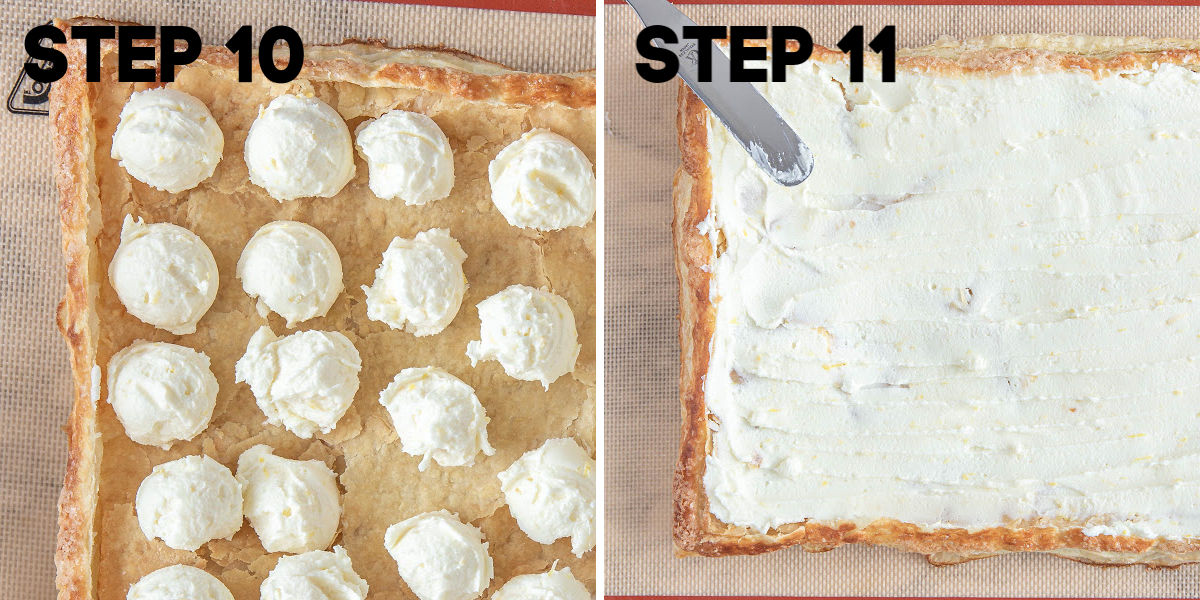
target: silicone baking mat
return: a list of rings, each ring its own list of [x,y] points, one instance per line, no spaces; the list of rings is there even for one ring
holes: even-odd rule
[[[679,162],[675,133],[676,84],[648,84],[636,75],[634,40],[640,24],[627,6],[605,6],[605,103],[606,213],[605,252],[605,541],[605,573],[607,594],[670,595],[684,594],[974,596],[1155,596],[1200,597],[1200,566],[1154,571],[1138,567],[1101,569],[1047,556],[1013,555],[942,568],[931,567],[921,556],[880,548],[846,547],[818,555],[793,549],[762,556],[712,559],[674,557],[671,536],[670,478],[677,455],[680,419],[677,394],[678,348],[676,322],[677,288],[670,242],[670,183]],[[896,24],[900,46],[923,46],[943,35],[958,37],[1027,32],[1166,37],[1200,37],[1200,9],[1192,7],[764,6],[685,6],[681,9],[700,24],[793,24],[807,27],[817,43],[832,47],[850,26],[862,24],[869,33]]]
[[[54,325],[54,309],[64,290],[56,200],[52,182],[50,119],[37,113],[45,110],[43,89],[17,80],[25,56],[22,42],[25,31],[56,16],[94,15],[149,24],[189,25],[197,29],[205,43],[221,44],[243,23],[259,28],[279,24],[292,25],[307,43],[334,43],[349,37],[375,37],[393,44],[439,44],[454,47],[524,70],[556,72],[590,69],[595,67],[594,19],[586,16],[401,5],[388,3],[308,0],[247,0],[205,3],[178,0],[60,1],[0,1],[0,78],[9,94],[8,109],[0,112],[0,138],[6,142],[0,166],[0,296],[0,486],[0,599],[49,600],[55,597],[53,556],[57,514],[56,507],[66,456],[65,437],[60,429],[67,419],[70,391],[66,348]],[[562,6],[579,2],[558,0]]]

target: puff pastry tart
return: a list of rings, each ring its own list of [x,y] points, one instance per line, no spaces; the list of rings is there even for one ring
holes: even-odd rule
[[[813,177],[791,189],[771,183],[698,100],[685,90],[680,95],[679,136],[684,162],[675,179],[675,234],[681,309],[683,441],[674,483],[674,535],[682,552],[706,555],[755,554],[793,545],[818,552],[851,542],[884,545],[925,554],[934,563],[951,563],[1008,552],[1046,552],[1090,563],[1170,566],[1200,559],[1200,336],[1200,170],[1200,41],[1021,35],[945,42],[898,53],[896,82],[881,83],[879,57],[868,57],[863,83],[851,82],[846,55],[823,48],[763,92],[814,151]]]
[[[595,590],[595,552],[563,539],[527,534],[509,509],[499,474],[549,440],[569,439],[589,461],[595,452],[595,224],[588,205],[562,227],[543,230],[513,223],[493,201],[488,166],[526,135],[553,136],[558,149],[522,161],[535,186],[513,171],[506,183],[511,194],[534,190],[549,209],[585,196],[595,156],[595,79],[592,73],[543,74],[519,72],[455,50],[355,42],[305,48],[303,69],[295,80],[276,85],[255,71],[252,82],[238,82],[237,58],[222,47],[207,47],[168,84],[119,82],[116,43],[101,45],[100,82],[86,82],[83,39],[61,45],[72,67],[51,94],[68,291],[57,316],[69,346],[75,380],[67,473],[61,500],[57,555],[59,600],[304,598],[343,598],[488,597],[510,581],[551,573]],[[468,357],[468,345],[482,336],[478,305],[513,285],[552,293],[575,337],[553,357],[554,377],[513,377],[500,362]],[[468,579],[433,563],[417,569],[386,540],[389,527],[428,514],[449,514],[471,535],[480,568]],[[444,530],[429,530],[426,542],[448,543]],[[537,160],[567,162],[569,169],[539,168]],[[73,18],[59,28],[111,22]],[[441,377],[423,388],[417,370]]]

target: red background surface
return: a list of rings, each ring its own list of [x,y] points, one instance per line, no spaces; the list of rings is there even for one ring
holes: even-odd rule
[[[979,0],[972,2],[966,2],[959,0],[893,0],[886,2],[871,2],[863,0],[810,0],[803,2],[780,0],[671,0],[676,4],[770,4],[869,5],[877,4],[886,5],[1041,5],[1161,5],[1167,6],[1174,5],[1188,6],[1200,5],[1200,0],[1095,0],[1075,1],[1053,0]],[[606,4],[622,4],[625,0],[604,0]]]
[[[574,14],[579,15],[595,15],[596,4],[594,0],[373,0],[380,2],[399,4],[407,4],[430,5],[471,8],[481,8],[528,12]]]
[[[383,2],[402,4],[427,4],[458,7],[483,8],[532,12],[543,12],[585,15],[595,15],[595,3],[590,0],[373,0]],[[992,5],[1200,5],[1200,0],[1085,0],[1081,1],[1053,0],[978,0],[974,2],[964,2],[960,0],[893,0],[889,2],[871,2],[864,0],[809,0],[806,4],[836,4],[859,5],[882,4],[913,5],[958,5],[969,4]],[[677,4],[796,4],[799,2],[784,0],[672,0]],[[603,0],[607,4],[622,4],[625,0]]]

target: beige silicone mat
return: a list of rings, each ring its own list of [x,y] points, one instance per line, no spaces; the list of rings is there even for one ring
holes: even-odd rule
[[[613,5],[605,9],[606,160],[605,323],[606,592],[610,594],[687,594],[977,596],[1157,596],[1200,597],[1200,566],[1154,571],[1139,567],[1100,569],[1050,557],[1015,555],[943,568],[930,567],[919,555],[851,546],[820,555],[789,549],[766,556],[713,559],[674,557],[670,534],[670,477],[677,453],[679,421],[677,394],[676,285],[669,238],[671,176],[678,165],[674,123],[676,90],[675,84],[648,85],[635,72],[634,38],[640,26],[629,8]],[[862,24],[868,33],[894,23],[902,46],[925,45],[942,35],[961,36],[1025,32],[1168,37],[1200,37],[1200,8],[1090,7],[961,7],[939,6],[883,7],[853,6],[768,7],[683,7],[700,24],[796,24],[808,28],[817,43],[832,47],[850,26]]]
[[[5,143],[0,162],[0,318],[0,560],[0,598],[7,600],[49,600],[55,597],[53,557],[57,499],[66,456],[65,438],[60,429],[66,420],[70,395],[66,348],[54,326],[54,308],[64,289],[54,191],[51,176],[49,117],[13,113],[0,108],[0,137]],[[25,57],[22,42],[25,31],[56,16],[95,15],[154,24],[185,24],[196,28],[206,43],[221,44],[243,23],[260,30],[276,23],[292,25],[307,43],[332,43],[347,37],[374,37],[396,44],[445,44],[521,69],[535,71],[571,71],[595,68],[594,21],[587,17],[320,0],[243,0],[236,2],[125,0],[107,2],[3,0],[0,4],[0,74],[6,99]]]

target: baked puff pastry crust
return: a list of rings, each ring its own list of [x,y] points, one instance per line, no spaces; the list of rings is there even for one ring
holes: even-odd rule
[[[889,509],[883,509],[872,518],[863,514],[815,519],[799,518],[789,523],[774,522],[768,527],[729,524],[716,516],[712,488],[705,476],[715,462],[723,467],[718,449],[729,425],[711,410],[714,403],[730,399],[706,397],[714,370],[714,352],[725,351],[750,338],[718,340],[724,294],[740,293],[718,285],[716,278],[737,270],[721,270],[717,260],[732,249],[737,232],[722,230],[723,220],[713,218],[713,210],[722,201],[714,191],[721,178],[722,159],[714,153],[713,117],[689,89],[680,87],[677,129],[683,163],[674,178],[674,243],[679,286],[681,364],[680,393],[683,419],[681,448],[673,482],[674,538],[680,554],[714,556],[757,554],[796,545],[810,552],[827,551],[849,542],[882,545],[924,554],[933,564],[950,564],[1011,552],[1042,552],[1097,565],[1171,566],[1200,561],[1200,530],[1180,535],[1146,536],[1133,529],[1093,527],[1097,520],[1021,514],[984,527],[958,524],[953,514],[940,523],[915,523],[887,517]],[[928,78],[940,81],[986,80],[1010,82],[1030,74],[1073,74],[1101,84],[1108,78],[1126,77],[1136,81],[1140,74],[1171,64],[1193,71],[1200,70],[1200,42],[1190,40],[1069,36],[1015,35],[956,41],[942,41],[928,47],[899,51],[896,66],[899,81]],[[814,152],[818,177],[822,169],[839,169],[845,166],[823,140],[809,137],[800,132]],[[846,56],[818,45],[805,69],[844,68]],[[1069,159],[1046,153],[1040,159],[1047,168],[1011,176],[1035,180],[1054,176],[1053,165]],[[901,209],[912,196],[886,199],[872,198],[867,210]],[[835,463],[804,463],[804,467],[827,473],[831,479],[855,476],[855,471],[839,472]],[[782,508],[771,504],[779,513],[806,514],[805,500],[796,499]],[[846,102],[845,111],[853,112],[857,99],[850,85],[837,81]],[[835,324],[816,321],[813,326],[826,326],[833,354],[839,344]],[[878,56],[867,55],[867,79],[879,78]],[[807,236],[821,236],[819,226],[806,234],[789,237],[805,253]],[[851,439],[827,439],[828,444],[845,443],[849,453],[858,448],[872,449]],[[763,198],[753,192],[737,197],[722,206],[744,207],[748,197]],[[768,504],[778,500],[767,495],[750,495],[740,509],[758,501]],[[936,146],[916,144],[912,154],[918,162]],[[1054,460],[1050,449],[1042,450],[1031,447],[1032,459]],[[772,84],[771,98],[785,98],[788,84]],[[797,119],[823,119],[801,103]],[[1146,137],[1134,140],[1128,152],[1135,153],[1151,138],[1149,130]],[[819,490],[802,488],[795,496],[820,497]],[[865,279],[886,277],[886,268],[865,273]],[[740,386],[744,374],[719,374]],[[1050,202],[1059,196],[1028,197],[1030,203]],[[816,177],[794,189],[823,185]],[[771,228],[770,218],[786,219],[787,213],[774,213],[762,227]],[[840,373],[843,363],[825,364],[828,371]],[[932,120],[927,131],[934,138],[940,121]],[[956,107],[945,107],[944,119],[954,119]],[[897,420],[893,432],[900,433],[910,424]],[[1167,512],[1188,513],[1188,505],[1177,505]],[[1174,431],[1147,432],[1147,437],[1168,435]],[[845,248],[851,248],[858,238],[845,237]],[[812,402],[808,398],[796,397],[779,401]],[[759,442],[759,438],[741,438],[741,443]],[[866,170],[879,165],[855,162]],[[733,502],[726,488],[722,502]],[[774,188],[768,188],[766,203],[770,203]],[[951,403],[967,398],[937,398]],[[864,494],[871,495],[871,484],[864,484]],[[815,254],[806,257],[820,268]],[[992,423],[979,418],[980,429]],[[725,513],[748,514],[725,507]],[[777,277],[789,277],[781,266]],[[739,279],[734,287],[751,285]],[[864,435],[881,431],[863,428]],[[892,490],[885,481],[880,492]],[[971,368],[986,369],[987,365],[973,364]],[[850,236],[846,228],[835,235]],[[962,164],[947,160],[951,168]],[[1144,515],[1151,519],[1170,515]],[[864,120],[859,127],[874,126]],[[725,180],[726,194],[732,188]]]
[[[139,531],[132,505],[137,486],[153,466],[185,455],[206,454],[229,468],[243,451],[262,442],[287,459],[320,460],[338,474],[343,514],[334,544],[345,548],[358,574],[370,583],[372,598],[413,598],[383,544],[387,526],[422,512],[447,509],[484,532],[497,571],[487,595],[515,575],[546,571],[556,560],[592,589],[595,581],[594,551],[575,558],[566,539],[546,546],[525,537],[507,511],[496,474],[547,439],[571,437],[595,452],[595,224],[544,234],[511,228],[490,202],[486,166],[502,148],[532,128],[547,128],[569,139],[595,162],[595,78],[592,73],[546,74],[519,72],[453,49],[424,47],[393,48],[371,40],[305,48],[304,70],[292,83],[268,83],[256,69],[253,83],[237,82],[236,57],[222,47],[204,47],[195,63],[180,68],[171,86],[203,100],[224,132],[224,154],[213,175],[189,191],[170,195],[133,180],[110,155],[111,139],[122,107],[132,92],[160,85],[117,82],[114,42],[102,45],[102,81],[86,83],[82,39],[60,46],[71,64],[65,77],[53,86],[51,105],[67,290],[57,320],[70,348],[75,390],[68,430],[70,449],[62,494],[56,559],[60,600],[115,600],[143,575],[169,564],[189,564],[214,574],[239,598],[252,598],[280,555],[265,552],[248,525],[228,540],[213,540],[194,553],[170,549]],[[337,111],[352,133],[359,124],[395,108],[427,114],[445,131],[455,155],[455,185],[449,196],[420,207],[375,197],[367,186],[367,164],[356,154],[356,174],[336,196],[279,202],[249,182],[241,150],[250,125],[270,99],[286,93],[317,97]],[[352,405],[333,430],[306,440],[266,423],[247,385],[234,382],[234,366],[254,331],[265,324],[280,336],[305,328],[345,333],[361,355],[360,385]],[[190,228],[213,250],[221,279],[216,300],[193,333],[176,337],[137,320],[125,311],[105,276],[126,214]],[[211,425],[195,439],[176,443],[168,450],[137,445],[127,438],[108,403],[102,373],[111,355],[138,339],[178,343],[207,353],[220,387]],[[474,305],[490,294],[516,283],[552,289],[567,300],[576,316],[583,350],[573,372],[549,387],[513,380],[491,363],[472,368],[464,350],[480,329]],[[467,296],[455,320],[440,334],[421,339],[367,318],[361,286],[370,284],[389,241],[435,227],[448,228],[466,251]],[[309,223],[328,237],[341,255],[345,288],[327,314],[289,328],[279,315],[261,315],[235,277],[238,255],[258,227],[278,219]],[[378,394],[402,368],[440,366],[474,387],[491,420],[487,432],[497,454],[477,457],[474,466],[418,469],[420,458],[404,454]],[[117,23],[87,17],[56,22],[57,27]]]

